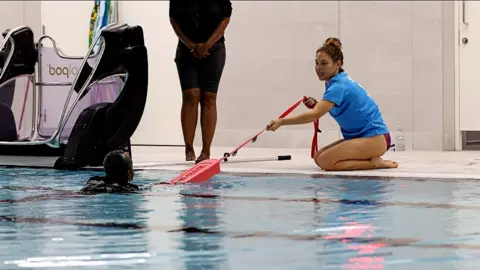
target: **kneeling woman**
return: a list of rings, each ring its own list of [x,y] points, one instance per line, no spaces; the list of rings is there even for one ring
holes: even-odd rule
[[[328,112],[338,123],[344,138],[320,149],[314,156],[315,163],[324,170],[331,171],[362,170],[373,169],[394,168],[399,165],[395,162],[381,159],[390,146],[390,134],[376,103],[360,85],[351,79],[343,69],[343,56],[340,39],[329,37],[321,48],[317,50],[316,59],[316,72],[320,80],[326,82],[326,90],[321,101],[310,98],[305,101],[305,105],[313,110],[293,117],[274,120],[267,126],[267,130],[274,131],[284,125],[294,125],[310,123],[320,118]]]

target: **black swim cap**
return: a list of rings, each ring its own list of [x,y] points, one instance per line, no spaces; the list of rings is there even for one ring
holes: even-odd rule
[[[104,168],[107,178],[109,178],[115,182],[128,182],[128,172],[133,166],[131,158],[129,156],[125,155],[124,151],[120,150],[115,150],[108,153],[105,157],[103,163]]]

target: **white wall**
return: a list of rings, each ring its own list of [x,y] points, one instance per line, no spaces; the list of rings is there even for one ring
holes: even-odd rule
[[[164,145],[183,145],[183,140],[180,121],[181,93],[176,68],[173,57],[174,57],[177,40],[169,21],[168,15],[169,1],[121,1],[119,4],[119,21],[128,23],[132,25],[137,24],[142,26],[144,33],[146,46],[148,51],[149,69],[149,89],[147,102],[143,118],[137,130],[132,139],[133,144]]]
[[[314,63],[315,51],[328,36],[338,36],[338,3],[333,1],[304,1],[300,2],[286,1],[234,1],[232,19],[226,33],[227,62],[218,94],[218,127],[214,145],[238,145],[264,128],[270,120],[276,118],[304,95],[318,97],[324,87],[316,78],[314,71]],[[310,147],[313,131],[312,125],[286,127],[274,133],[264,133],[254,145],[261,147]],[[322,143],[340,138],[340,134],[333,120],[328,116],[319,121],[323,132],[319,139]],[[303,104],[293,114],[305,111]]]
[[[45,34],[54,38],[58,47],[68,56],[83,56],[88,52],[88,42],[90,15],[93,7],[93,1],[41,1],[41,15],[42,25],[44,26]]]
[[[11,29],[19,26],[25,24],[31,27],[37,37],[41,34],[40,30],[41,22],[41,11],[40,13],[41,1],[0,1],[0,33],[7,29]],[[2,36],[0,39],[4,40]]]
[[[2,32],[9,27],[10,29],[18,26],[24,23],[24,1],[0,1],[0,32]]]
[[[361,83],[377,101],[392,132],[397,124],[401,125],[407,138],[407,149],[424,150],[452,149],[454,137],[453,112],[454,70],[450,68],[453,62],[455,37],[453,12],[453,2],[442,1],[233,1],[233,16],[226,34],[227,62],[219,91],[219,116],[214,146],[236,146],[257,132],[303,95],[310,95],[320,98],[324,90],[322,83],[317,80],[313,71],[315,51],[328,36],[338,36],[344,43],[345,67],[352,77]],[[150,75],[148,100],[144,117],[133,139],[135,144],[182,144],[180,121],[180,88],[173,59],[177,40],[168,21],[168,1],[120,1],[119,20],[134,24],[140,24],[144,29],[149,55]],[[92,2],[72,1],[58,2],[42,1],[44,22],[47,33],[53,35],[65,52],[74,54],[85,52],[88,38],[88,23]],[[282,128],[279,132],[263,134],[254,145],[263,147],[309,147],[313,130],[311,125]],[[323,133],[318,137],[321,145],[341,137],[336,123],[328,116],[320,122]],[[200,131],[198,127],[197,143],[201,141]],[[63,25],[68,17],[69,27]],[[299,107],[295,113],[305,110]]]
[[[228,59],[219,95],[219,121],[215,145],[230,145],[239,143],[264,127],[267,122],[303,95],[312,95],[320,99],[325,87],[317,80],[313,71],[315,51],[328,36],[337,36],[344,42],[345,67],[352,77],[363,85],[380,106],[386,121],[394,135],[398,123],[404,130],[408,149],[423,150],[439,150],[452,144],[450,138],[445,139],[444,133],[453,133],[452,126],[444,126],[443,119],[453,114],[444,115],[444,94],[453,92],[452,84],[444,87],[445,76],[453,78],[453,72],[444,74],[443,65],[447,56],[453,55],[454,51],[444,52],[444,44],[454,44],[454,34],[444,30],[444,14],[453,13],[453,8],[448,9],[441,1],[272,1],[234,1],[232,20],[226,34]],[[310,147],[312,132],[311,125],[286,128],[278,132],[263,135],[255,145],[271,147]],[[338,126],[327,116],[320,125],[324,132],[318,139],[324,144],[339,137]]]

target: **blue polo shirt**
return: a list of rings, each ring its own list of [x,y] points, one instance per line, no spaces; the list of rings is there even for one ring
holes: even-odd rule
[[[384,121],[377,104],[359,84],[351,79],[346,72],[341,72],[331,79],[326,85],[326,90],[322,99],[333,102],[335,105],[329,112],[339,125],[343,136],[345,140],[356,138],[369,137],[389,133],[389,131]]]

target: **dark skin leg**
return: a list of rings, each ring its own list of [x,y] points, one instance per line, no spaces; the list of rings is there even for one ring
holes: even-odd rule
[[[196,159],[193,143],[194,139],[198,116],[198,108],[200,101],[200,89],[196,88],[184,90],[182,96],[181,121],[184,140],[185,145],[185,149],[186,161],[192,161]]]
[[[216,93],[209,92],[203,91],[201,95],[201,102],[200,100],[201,108],[201,117],[202,139],[202,143],[203,145],[201,153],[198,159],[200,161],[210,158],[210,151],[215,132],[217,119],[217,113],[216,100],[217,96]]]

